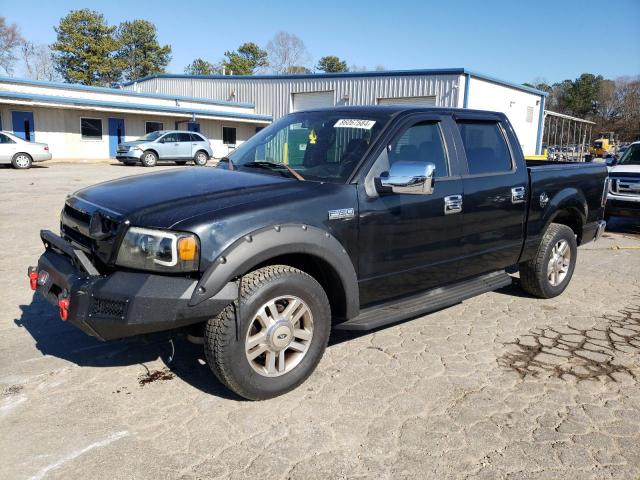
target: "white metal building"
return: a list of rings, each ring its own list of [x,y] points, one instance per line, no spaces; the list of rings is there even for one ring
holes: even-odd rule
[[[133,140],[151,131],[165,129],[174,129],[199,131],[209,138],[216,158],[223,156],[272,120],[270,115],[256,114],[253,103],[232,102],[221,100],[136,92],[128,90],[92,87],[60,83],[43,82],[0,77],[0,130],[7,130],[27,140],[48,143],[54,159],[101,159],[114,157],[118,142]]]
[[[230,101],[255,103],[257,114],[271,115],[276,119],[288,113],[305,109],[338,105],[364,105],[408,103],[442,107],[452,107],[482,109],[504,112],[513,124],[522,144],[523,151],[528,155],[541,153],[541,143],[545,92],[460,68],[447,69],[297,75],[214,76],[192,76],[168,74],[150,76],[122,87],[135,92],[215,99]]]

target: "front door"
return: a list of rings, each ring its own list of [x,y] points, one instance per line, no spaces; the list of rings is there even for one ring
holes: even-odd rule
[[[509,141],[508,126],[503,126],[499,120],[491,121],[459,118],[457,122],[461,142],[468,171],[463,174],[463,224],[462,247],[469,260],[463,266],[465,277],[502,269],[516,263],[520,255],[524,234],[526,215],[528,204],[528,173],[525,168],[518,168],[514,158],[517,146],[516,140]]]
[[[178,136],[178,132],[171,132],[162,137],[159,142],[157,147],[160,159],[162,160],[169,159],[173,159],[180,158],[179,149],[180,151],[180,145]]]
[[[111,159],[116,157],[117,146],[121,143],[125,141],[125,132],[124,119],[118,118],[108,118],[109,140],[109,152]]]
[[[15,141],[8,136],[0,132],[0,162],[5,163],[10,162],[17,150],[17,146]]]
[[[23,111],[12,111],[12,117],[13,131],[15,135],[29,142],[35,142],[35,129],[33,112]]]
[[[445,148],[450,141],[451,118],[435,116],[415,116],[402,126],[389,144],[379,155],[363,182],[359,183],[359,271],[361,304],[366,305],[418,292],[439,285],[443,285],[457,279],[457,265],[460,261],[461,214],[455,212],[445,213],[445,198],[462,194],[462,183],[458,175],[454,149]],[[389,193],[378,195],[372,185],[373,178],[388,170],[396,162],[419,162],[436,164],[436,176],[432,194],[421,195]]]

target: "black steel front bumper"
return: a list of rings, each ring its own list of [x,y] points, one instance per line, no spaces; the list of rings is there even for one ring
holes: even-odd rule
[[[636,201],[628,201],[617,199],[608,199],[606,205],[605,211],[606,215],[626,217],[640,217],[640,202]]]
[[[195,279],[146,273],[118,271],[108,275],[99,275],[82,252],[74,249],[70,243],[49,231],[41,231],[41,237],[46,249],[38,261],[37,272],[41,275],[36,288],[51,304],[58,306],[61,298],[69,298],[68,320],[83,331],[102,340],[107,340],[173,329],[204,321],[216,315],[237,298],[237,285],[232,281],[212,298],[195,306],[189,306],[189,301],[197,283]]]

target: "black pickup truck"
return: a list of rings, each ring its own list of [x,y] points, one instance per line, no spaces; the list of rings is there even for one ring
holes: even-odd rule
[[[282,118],[247,141],[214,168],[171,170],[120,179],[83,189],[68,197],[61,213],[61,232],[41,231],[45,251],[29,273],[31,286],[59,308],[59,315],[92,336],[105,340],[172,329],[199,329],[208,363],[221,382],[248,399],[264,399],[287,392],[302,383],[319,363],[332,329],[369,330],[424,314],[512,283],[510,273],[519,270],[521,287],[534,296],[549,298],[563,293],[573,275],[578,245],[597,239],[604,229],[603,210],[607,189],[607,170],[604,165],[536,162],[527,166],[516,135],[504,114],[483,111],[387,106],[383,107],[348,107],[295,113]]]

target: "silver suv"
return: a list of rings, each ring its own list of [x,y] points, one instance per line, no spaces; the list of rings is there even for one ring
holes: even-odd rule
[[[209,141],[201,133],[182,131],[164,130],[152,132],[134,141],[120,143],[117,148],[116,159],[125,164],[133,164],[141,161],[143,166],[152,167],[156,165],[159,160],[170,160],[182,165],[192,160],[196,166],[204,166],[213,154]]]

